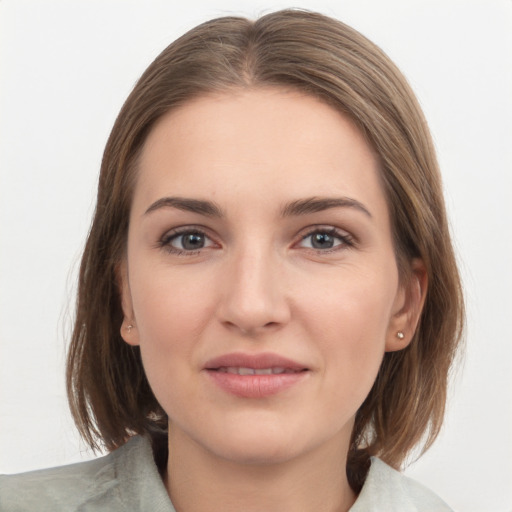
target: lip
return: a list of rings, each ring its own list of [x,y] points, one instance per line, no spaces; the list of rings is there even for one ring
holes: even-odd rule
[[[214,370],[223,367],[244,367],[257,369],[261,369],[275,367],[282,367],[297,371],[308,370],[307,366],[288,358],[286,358],[274,353],[264,353],[254,354],[240,353],[236,352],[227,354],[208,360],[204,366],[205,370]]]
[[[211,359],[205,364],[203,369],[213,383],[220,387],[224,391],[237,397],[250,398],[262,398],[272,396],[284,391],[304,380],[309,373],[309,369],[304,365],[300,363],[273,353],[250,354],[242,353],[230,353]],[[243,375],[226,371],[227,368],[246,368],[259,370],[271,368],[280,373]]]

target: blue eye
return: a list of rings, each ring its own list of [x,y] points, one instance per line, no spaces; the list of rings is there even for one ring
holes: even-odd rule
[[[204,234],[197,232],[191,232],[177,235],[171,239],[170,245],[178,249],[187,251],[194,250],[202,249],[205,245],[205,240],[206,238]]]
[[[161,247],[172,253],[179,254],[186,253],[190,254],[200,250],[214,245],[213,241],[203,232],[196,230],[189,230],[184,231],[167,233],[162,239],[160,243]]]
[[[301,247],[311,248],[317,250],[331,250],[343,246],[349,246],[353,245],[350,236],[339,233],[337,230],[333,229],[321,230],[317,229],[303,237],[301,241]]]

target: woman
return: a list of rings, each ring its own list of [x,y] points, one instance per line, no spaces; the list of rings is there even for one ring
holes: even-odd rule
[[[81,265],[76,321],[68,361],[68,388],[71,408],[80,432],[92,447],[103,445],[113,453],[96,461],[1,479],[1,510],[211,510],[450,510],[437,496],[394,471],[423,439],[425,450],[434,440],[442,424],[448,373],[461,337],[463,309],[459,278],[450,241],[436,160],[426,124],[412,92],[397,69],[377,47],[349,27],[318,14],[284,10],[253,21],[225,17],[197,27],[169,46],[148,68],[123,106],[105,149],[100,178],[97,207]]]

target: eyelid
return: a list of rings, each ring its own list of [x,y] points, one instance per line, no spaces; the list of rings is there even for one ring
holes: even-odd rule
[[[354,236],[347,231],[331,225],[315,225],[307,228],[299,235],[299,239],[295,245],[297,245],[309,237],[317,233],[325,233],[340,240],[341,243],[331,248],[323,249],[311,247],[303,247],[303,249],[313,251],[316,253],[328,253],[353,247],[356,245],[356,240]]]
[[[156,246],[161,249],[171,254],[189,256],[196,255],[200,252],[213,246],[219,246],[214,237],[210,234],[209,230],[199,225],[188,225],[184,226],[181,226],[167,230],[158,240]],[[213,244],[193,250],[180,249],[171,245],[171,241],[179,237],[191,233],[195,233],[203,235],[207,239]]]

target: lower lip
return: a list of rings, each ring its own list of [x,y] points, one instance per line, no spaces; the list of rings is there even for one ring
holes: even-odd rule
[[[242,375],[227,373],[211,370],[206,370],[208,374],[215,384],[225,391],[235,396],[247,398],[262,398],[275,395],[286,390],[302,381],[309,372],[305,371],[294,373],[255,375]]]

